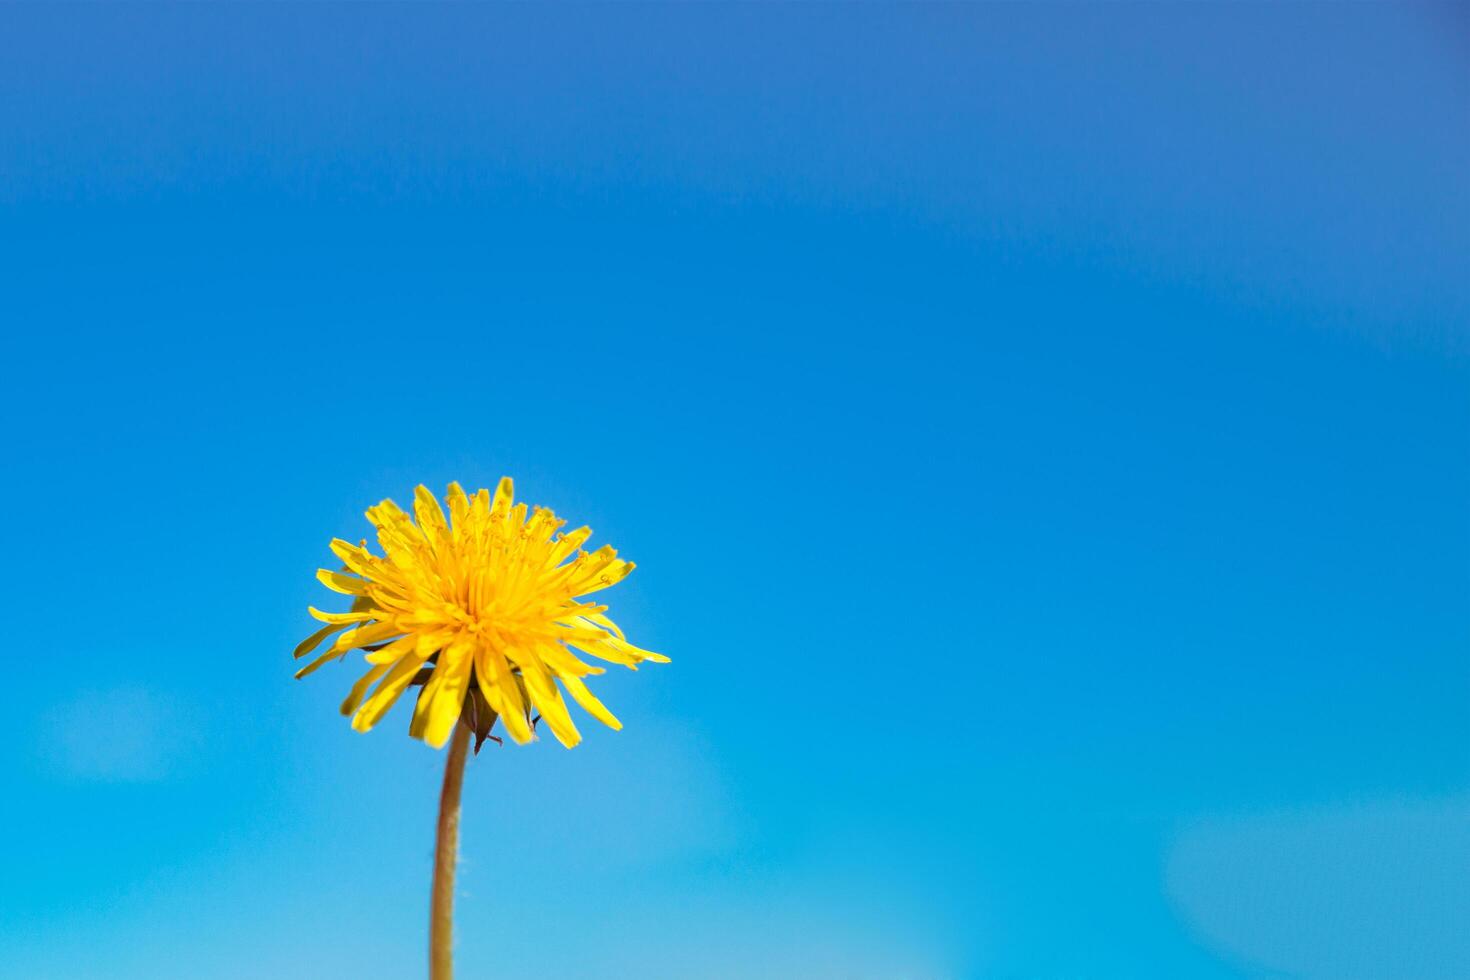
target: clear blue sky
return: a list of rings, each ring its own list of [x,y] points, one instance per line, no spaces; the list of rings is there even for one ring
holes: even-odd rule
[[[464,977],[712,978],[1445,977],[1470,975],[1470,714],[1470,25],[1464,7],[1153,5],[956,7],[5,7],[0,13],[0,386],[9,683],[0,722],[0,976],[19,978],[404,978],[422,971],[432,820],[442,757],[406,737],[407,711],[361,736],[335,714],[354,668],[290,679],[329,537],[362,537],[364,507],[421,483],[490,486],[502,474],[640,564],[612,598],[619,621],[673,664],[607,676],[599,690],[627,724],[568,753],[554,742],[484,752],[468,772],[459,924]]]

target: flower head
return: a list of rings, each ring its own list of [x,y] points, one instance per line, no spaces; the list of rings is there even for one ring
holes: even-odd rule
[[[295,657],[306,656],[332,635],[351,626],[327,650],[297,673],[298,679],[354,649],[364,649],[369,668],[340,707],[358,731],[368,731],[411,685],[422,682],[409,733],[436,747],[444,745],[469,700],[482,699],[518,743],[531,740],[533,708],[567,748],[580,740],[556,682],[589,713],[616,730],[622,725],[587,688],[582,678],[604,670],[580,659],[572,650],[634,669],[643,660],[667,662],[667,658],[629,644],[602,606],[582,598],[621,581],[634,567],[606,546],[590,554],[579,549],[592,533],[586,526],[564,534],[557,532],[565,524],[548,509],[512,503],[512,482],[504,477],[493,495],[483,489],[470,498],[456,482],[447,488],[448,520],[435,496],[423,486],[416,488],[413,518],[388,499],[366,511],[384,556],[335,538],[330,547],[344,565],[343,571],[318,570],[318,579],[331,590],[354,597],[350,612],[330,613],[311,608],[310,614],[327,625],[297,647]]]

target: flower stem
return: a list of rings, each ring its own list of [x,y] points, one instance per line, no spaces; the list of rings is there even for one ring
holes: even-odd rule
[[[430,937],[430,980],[453,980],[452,917],[462,782],[471,730],[462,722],[456,724],[447,755],[438,816],[431,902]]]

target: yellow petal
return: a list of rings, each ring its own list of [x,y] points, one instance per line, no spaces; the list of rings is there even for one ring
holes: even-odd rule
[[[436,748],[442,747],[449,738],[461,716],[471,674],[473,647],[470,642],[455,642],[443,651],[435,668],[435,677],[443,679],[429,706],[429,716],[424,728],[424,741]]]
[[[396,701],[408,686],[424,660],[416,652],[402,658],[390,670],[364,704],[353,715],[352,728],[362,732],[369,731]]]
[[[438,500],[425,486],[421,485],[415,489],[414,511],[419,525],[426,539],[439,550],[448,537],[448,525]]]
[[[358,596],[366,595],[368,583],[362,579],[345,575],[341,573],[325,569],[319,569],[317,573],[318,580],[332,590],[344,594]]]
[[[386,641],[404,632],[392,623],[375,623],[347,631],[335,641],[331,650],[332,653],[343,653],[353,648],[371,646]]]
[[[624,635],[620,628],[611,620],[601,613],[585,613],[585,618],[600,627],[609,631],[619,639],[625,639]]]
[[[581,651],[586,654],[636,670],[636,665],[640,662],[638,658],[628,653],[623,652],[612,646],[606,637],[596,641],[588,641],[583,639],[563,637],[562,641],[570,647]]]
[[[503,515],[510,510],[513,498],[513,482],[509,476],[501,478],[496,488],[490,509],[492,515],[497,514]]]
[[[530,698],[559,741],[567,748],[571,748],[580,742],[580,735],[571,719],[559,690],[539,662],[530,662],[534,656],[521,651],[516,651],[517,659],[521,667],[521,676],[525,683]]]
[[[378,531],[377,537],[380,545],[392,563],[403,568],[409,568],[419,563],[426,557],[428,550],[426,541],[411,519],[392,500],[384,500],[377,506],[368,510],[367,515]]]
[[[379,559],[364,548],[341,539],[334,538],[329,544],[330,549],[347,567],[353,573],[370,578],[374,576],[378,566]]]
[[[373,667],[354,684],[347,697],[340,706],[340,713],[345,716],[350,715],[356,710],[367,690],[377,679],[390,669],[388,665],[378,665]]]
[[[505,725],[507,731],[516,742],[524,745],[533,739],[533,733],[528,721],[526,707],[519,685],[514,682],[509,665],[499,651],[483,647],[477,651],[476,664],[476,674],[480,687],[491,707],[497,711]]]
[[[490,495],[488,490],[481,488],[475,495],[471,502],[469,522],[471,527],[477,534],[483,531],[488,523],[491,510]]]
[[[322,622],[339,626],[360,622],[366,622],[376,618],[377,612],[370,610],[357,611],[345,613],[334,613],[324,612],[313,607],[308,607],[308,611],[311,616]]]
[[[593,530],[589,527],[584,526],[567,533],[556,539],[555,545],[548,557],[549,564],[558,564],[575,551],[591,536]]]
[[[293,676],[298,680],[312,673],[331,659],[340,658],[344,652],[334,648],[326,651],[311,662],[297,671]]]
[[[526,532],[526,536],[529,544],[538,546],[546,544],[558,527],[565,523],[556,518],[554,512],[547,508],[536,507]]]
[[[309,653],[328,637],[344,628],[346,623],[332,624],[322,628],[313,633],[299,644],[293,652],[293,658],[299,659]]]
[[[410,635],[398,639],[378,650],[368,652],[365,656],[365,662],[371,665],[390,665],[396,663],[400,658],[413,653],[417,645],[417,637]]]
[[[580,596],[590,594],[615,585],[629,575],[636,566],[630,561],[612,560],[600,568],[576,579],[569,589],[573,595]]]
[[[567,648],[559,643],[547,643],[537,647],[538,653],[550,668],[559,676],[585,677],[591,675],[599,675],[605,673],[604,668],[586,663],[578,658]]]
[[[467,531],[470,508],[470,503],[462,487],[456,482],[451,482],[448,487],[446,498],[449,504],[450,514],[450,524],[456,542],[464,540]]]
[[[422,687],[416,701],[409,728],[409,733],[411,737],[422,739],[430,716],[430,711],[433,701],[445,677],[436,670]]]
[[[635,646],[619,638],[611,638],[606,641],[606,645],[632,656],[641,661],[645,660],[656,663],[671,663],[670,657]]]
[[[620,721],[590,692],[583,681],[575,677],[563,675],[559,678],[563,685],[581,707],[609,727],[615,730],[621,730],[622,726]]]

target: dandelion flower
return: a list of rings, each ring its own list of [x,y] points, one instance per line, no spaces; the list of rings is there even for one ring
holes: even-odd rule
[[[412,517],[389,499],[366,511],[383,554],[334,538],[330,547],[343,564],[342,570],[319,569],[318,578],[328,588],[353,598],[348,612],[309,611],[326,625],[296,647],[295,657],[306,657],[331,638],[329,647],[297,673],[298,679],[354,650],[363,650],[369,669],[353,686],[341,708],[358,731],[369,731],[411,686],[421,685],[409,733],[437,748],[449,742],[438,816],[430,908],[429,971],[431,980],[453,980],[452,911],[462,784],[471,733],[477,751],[497,719],[516,742],[530,741],[539,718],[568,749],[581,739],[562,697],[562,688],[584,709],[615,730],[622,725],[588,689],[583,679],[605,670],[579,658],[578,653],[634,669],[642,661],[668,662],[666,657],[633,646],[607,615],[607,607],[585,598],[624,579],[634,567],[608,546],[591,553],[580,549],[592,533],[587,527],[560,534],[563,523],[548,509],[513,503],[511,479],[502,478],[493,496],[484,488],[470,498],[456,482],[447,487],[448,518],[436,497],[422,485],[416,489]]]
[[[383,555],[337,538],[330,545],[344,569],[318,571],[318,579],[330,589],[354,598],[349,612],[309,612],[326,625],[296,648],[295,657],[305,657],[334,635],[331,645],[297,673],[298,679],[357,648],[365,651],[368,670],[353,687],[340,708],[359,732],[371,729],[413,684],[422,684],[410,725],[410,735],[442,748],[463,715],[477,704],[491,723],[498,716],[512,739],[523,744],[533,738],[533,712],[546,722],[557,739],[570,748],[581,740],[560,689],[590,714],[615,730],[622,725],[589,690],[583,678],[605,672],[577,654],[632,668],[642,661],[668,662],[666,657],[631,645],[600,604],[584,598],[621,581],[634,567],[609,546],[590,553],[580,549],[592,533],[587,527],[559,534],[564,524],[548,509],[512,503],[512,480],[504,478],[493,495],[483,488],[471,498],[456,482],[447,488],[448,518],[433,494],[421,485],[416,489],[412,517],[389,499],[367,510]],[[489,727],[483,717],[467,722],[484,736]]]

